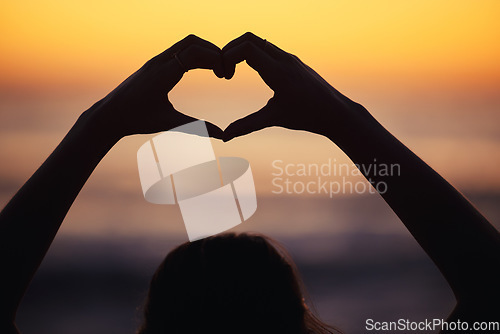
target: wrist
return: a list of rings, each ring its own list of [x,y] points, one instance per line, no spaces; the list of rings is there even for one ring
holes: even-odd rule
[[[100,116],[106,112],[103,106],[98,102],[81,114],[72,129],[74,131],[79,135],[83,136],[89,144],[95,147],[109,150],[123,137],[113,130],[113,124],[107,124],[103,117]]]
[[[383,129],[382,125],[361,105],[351,101],[340,110],[337,109],[331,112],[337,116],[331,121],[327,131],[326,136],[328,138],[340,147],[344,151],[353,145],[365,143],[371,139],[373,134],[380,129]]]

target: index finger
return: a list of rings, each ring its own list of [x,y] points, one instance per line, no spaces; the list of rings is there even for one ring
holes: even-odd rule
[[[225,78],[230,79],[234,74],[236,64],[244,60],[245,60],[250,67],[257,71],[266,84],[272,89],[275,85],[274,84],[278,75],[277,70],[279,64],[277,61],[264,52],[252,42],[245,41],[228,49],[222,56],[225,72]]]
[[[177,58],[173,61],[177,61],[179,65],[183,66],[185,71],[188,71],[192,69],[213,69],[215,73],[218,77],[223,77],[223,70],[222,57],[220,51],[208,48],[204,45],[192,44],[178,53]]]
[[[225,46],[223,47],[222,51],[223,53],[239,44],[243,43],[247,41],[254,43],[258,47],[275,59],[279,60],[285,55],[287,55],[287,53],[268,41],[250,32],[248,32],[230,42]]]
[[[212,43],[197,36],[193,35],[189,35],[154,58],[160,63],[173,66],[181,75],[188,70],[198,68],[212,69],[219,78],[223,78],[223,69],[221,53],[221,49]],[[188,57],[185,61],[181,56],[184,57],[185,52],[188,51]],[[202,60],[205,55],[209,59]]]
[[[197,36],[192,34],[186,37],[173,45],[162,53],[157,56],[164,61],[167,61],[173,58],[174,55],[180,53],[181,51],[194,44],[202,46],[217,52],[221,52],[221,49],[212,43]]]

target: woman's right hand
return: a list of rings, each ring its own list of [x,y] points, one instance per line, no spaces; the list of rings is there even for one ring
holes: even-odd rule
[[[298,57],[284,51],[263,39],[251,33],[246,33],[228,44],[222,49],[225,75],[225,79],[230,79],[234,74],[236,64],[245,60],[250,67],[257,71],[267,85],[274,91],[274,95],[262,109],[232,123],[224,130],[224,137],[225,141],[271,126],[279,126],[296,130],[303,130],[332,137],[346,130],[345,125],[357,115],[367,113],[363,107],[341,94],[312,69],[301,61]]]

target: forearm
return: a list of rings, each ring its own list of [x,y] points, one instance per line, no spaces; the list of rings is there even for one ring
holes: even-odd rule
[[[15,310],[30,281],[46,253],[71,205],[96,166],[116,141],[110,138],[101,130],[95,128],[91,119],[92,113],[96,107],[92,107],[89,111],[83,114],[62,141],[49,157],[9,202],[0,214],[0,260],[2,264],[4,274],[0,301],[2,315],[13,318]]]
[[[195,36],[190,35],[147,62],[100,101],[93,106],[82,115],[61,143],[44,163],[11,200],[0,214],[0,261],[4,274],[3,283],[0,287],[0,330],[6,330],[14,318],[15,311],[26,288],[47,251],[72,203],[96,166],[116,142],[124,136],[164,131],[197,120],[177,111],[168,99],[168,93],[179,81],[187,70],[199,68],[212,69],[219,77],[223,77],[223,66],[219,48],[211,43]],[[222,131],[213,124],[207,123],[209,134],[218,138],[222,137]],[[179,60],[181,51],[183,59]]]
[[[360,169],[367,179],[375,185],[381,183],[385,186],[378,186],[384,199],[391,207],[418,242],[437,265],[452,287],[456,295],[460,298],[472,287],[481,284],[485,287],[492,284],[489,279],[497,279],[491,274],[500,263],[500,239],[497,231],[462,195],[437,173],[394,137],[364,110],[358,110],[341,133],[331,133],[330,138],[335,141]]]

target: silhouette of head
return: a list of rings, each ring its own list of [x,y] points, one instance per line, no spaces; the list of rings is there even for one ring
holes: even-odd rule
[[[327,326],[321,323],[309,310],[304,302],[299,276],[293,263],[283,248],[266,237],[257,235],[231,233],[220,235],[189,243],[185,243],[170,252],[154,274],[144,309],[144,322],[139,334],[168,333],[318,333],[330,333]]]

